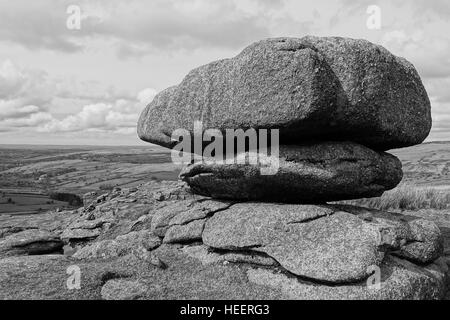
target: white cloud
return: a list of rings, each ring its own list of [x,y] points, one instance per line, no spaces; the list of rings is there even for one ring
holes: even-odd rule
[[[0,64],[0,120],[11,118],[21,117],[35,113],[45,111],[51,98],[51,93],[52,89],[48,84],[45,73],[41,71],[31,70],[26,70],[17,66],[11,60],[7,60]]]
[[[114,41],[121,55],[135,54],[136,50],[146,52],[163,48],[172,50],[205,47],[239,48],[252,41],[269,35],[264,9],[271,7],[265,0],[260,5],[255,0],[257,11],[252,12],[242,8],[241,0],[214,1],[204,0],[190,0],[178,1],[170,0],[134,1],[115,0],[105,1],[93,1],[79,0],[77,4],[81,9],[83,16],[80,30],[67,30],[66,25],[66,8],[73,2],[66,0],[57,2],[49,0],[38,0],[32,1],[16,0],[12,2],[0,3],[0,40],[17,43],[31,49],[42,48],[64,52],[76,52],[85,48],[94,37],[105,37]],[[281,5],[279,0],[273,4]]]
[[[40,108],[36,106],[32,105],[21,105],[16,103],[19,101],[10,101],[0,100],[0,120],[3,119],[21,117],[39,112]]]
[[[103,131],[114,131],[125,128],[135,128],[139,114],[138,112],[128,113],[118,109],[119,104],[114,104],[98,103],[84,106],[78,114],[70,115],[60,120],[52,118],[51,120],[36,129],[39,131],[46,132],[69,132],[95,129]],[[128,103],[133,104],[133,102],[129,101]]]
[[[395,30],[385,33],[380,43],[388,48],[394,53],[401,56],[406,57],[415,64],[418,69],[421,76],[428,78],[443,77],[450,76],[450,38],[434,32],[425,32],[422,30],[417,30],[409,34],[403,30]]]
[[[50,79],[42,72],[38,70],[26,70],[7,60],[0,65],[0,125],[2,132],[19,130],[23,128],[37,132],[75,132],[95,130],[106,132],[129,133],[135,130],[136,125],[139,114],[146,104],[151,101],[157,92],[151,88],[144,89],[135,94],[118,91],[112,87],[104,88],[88,82],[78,82],[74,79]],[[59,109],[55,103],[61,103],[69,99],[82,103],[80,111],[60,117],[50,111]]]
[[[147,104],[152,101],[155,96],[156,96],[157,92],[155,89],[150,88],[146,88],[138,93],[137,98],[139,102],[143,103],[147,103]]]
[[[0,40],[7,41],[13,43],[18,43],[30,49],[46,48],[63,52],[74,52],[82,49],[82,46],[74,40],[77,36],[65,27],[67,18],[66,9],[70,2],[66,0],[59,1],[43,0],[27,1],[19,0],[13,1],[0,1]]]
[[[0,126],[3,131],[16,131],[22,128],[27,128],[36,132],[45,132],[49,133],[66,132],[78,132],[95,130],[103,132],[112,132],[122,134],[126,134],[135,133],[136,124],[141,110],[145,106],[137,100],[119,100],[114,103],[100,103],[85,105],[80,112],[66,116],[61,119],[56,118],[55,116],[47,112],[40,112],[38,108],[31,110],[37,112],[23,113],[22,117],[9,118],[5,117],[0,121]],[[126,104],[126,108],[120,107]]]
[[[54,118],[48,113],[44,112],[36,112],[21,118],[11,118],[0,121],[0,125],[1,125],[3,129],[9,128],[11,130],[18,128],[22,128],[37,127],[48,122]]]

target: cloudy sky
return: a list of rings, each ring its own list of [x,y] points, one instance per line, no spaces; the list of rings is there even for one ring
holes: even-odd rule
[[[75,144],[141,144],[135,133],[136,122],[140,112],[158,91],[180,82],[185,74],[193,68],[217,59],[234,56],[251,42],[268,37],[287,36],[300,37],[309,34],[323,36],[342,36],[368,39],[411,61],[419,71],[432,102],[433,128],[429,140],[450,140],[450,9],[450,1],[446,0],[367,0],[146,0],[63,1],[51,0],[0,0],[0,143]],[[381,11],[381,29],[367,28],[368,6],[377,5]],[[81,14],[80,28],[73,22],[78,8]]]

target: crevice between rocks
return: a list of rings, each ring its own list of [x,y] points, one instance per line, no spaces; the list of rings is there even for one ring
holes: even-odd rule
[[[100,282],[101,286],[105,285],[108,281],[116,279],[125,279],[132,278],[132,275],[130,274],[120,273],[112,271],[105,271],[100,277]]]
[[[334,211],[330,213],[331,214],[317,216],[309,218],[307,218],[303,220],[298,220],[286,222],[287,225],[299,224],[303,224],[318,220],[324,218],[330,217],[331,216],[337,212],[340,212],[338,211]]]
[[[20,250],[25,252],[29,255],[39,255],[56,254],[60,254],[62,255],[64,253],[63,248],[63,243],[59,241],[55,240],[56,241],[38,241],[21,245],[16,245],[11,248],[13,250]],[[44,249],[38,250],[40,249],[35,249],[33,248],[38,247],[41,246],[51,246],[50,248]]]
[[[185,226],[195,221],[203,220],[207,220],[217,213],[223,211],[230,209],[230,207],[237,203],[231,203],[230,205],[224,208],[220,208],[216,210],[214,210],[205,215],[204,217],[198,218],[193,219],[180,224],[178,223],[171,224],[167,226],[169,228],[173,226]],[[202,199],[202,201],[205,201],[210,200],[212,199]],[[176,217],[175,215],[174,219]]]

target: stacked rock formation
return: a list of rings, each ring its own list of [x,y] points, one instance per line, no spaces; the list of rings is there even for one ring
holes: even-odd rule
[[[271,159],[272,155],[259,155],[267,162],[278,160],[279,168],[274,175],[261,175],[260,164],[246,163],[227,163],[204,159],[185,168],[180,176],[194,192],[208,198],[182,209],[178,203],[155,214],[151,221],[153,233],[168,243],[201,240],[207,251],[250,254],[260,264],[274,266],[286,274],[260,269],[249,273],[249,278],[256,283],[286,288],[295,298],[364,298],[373,299],[406,298],[439,298],[444,291],[445,266],[440,259],[443,249],[441,233],[434,223],[390,213],[345,205],[327,204],[332,201],[380,196],[385,191],[394,188],[402,179],[401,161],[384,151],[419,144],[427,137],[431,127],[430,102],[417,72],[409,62],[393,55],[382,47],[363,40],[332,38],[305,37],[270,39],[252,44],[235,57],[214,62],[191,71],[179,85],[163,90],[144,110],[137,125],[140,139],[171,148],[179,142],[172,139],[172,133],[181,127],[194,135],[194,121],[202,121],[205,129],[278,129],[280,137],[279,159]],[[375,290],[366,284],[375,271],[382,284]],[[258,151],[247,149],[247,158]]]

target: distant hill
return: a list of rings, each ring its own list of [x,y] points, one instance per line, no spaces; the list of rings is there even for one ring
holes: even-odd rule
[[[450,142],[446,141],[441,141],[437,142],[429,142],[419,145],[402,149],[391,150],[389,152],[397,156],[402,162],[405,175],[404,181],[412,182],[419,185],[446,186],[450,186]]]
[[[26,192],[45,193],[45,191],[69,192],[78,194],[101,189],[110,189],[114,187],[127,187],[151,180],[176,180],[180,169],[172,163],[169,151],[161,147],[150,145],[146,147],[135,146],[127,147],[117,147],[67,146],[63,148],[56,146],[37,146],[1,145],[0,150],[0,189],[7,190],[11,192]]]

